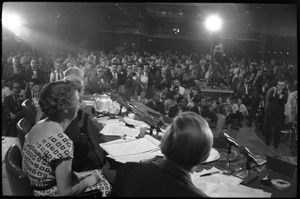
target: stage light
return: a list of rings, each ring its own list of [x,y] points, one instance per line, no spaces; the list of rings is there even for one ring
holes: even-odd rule
[[[213,36],[214,32],[215,32],[221,29],[222,27],[222,22],[221,18],[217,15],[212,15],[208,17],[207,17],[205,21],[205,25],[207,29],[211,32],[211,41],[210,56],[211,54],[210,64],[212,63],[213,55]]]
[[[2,23],[5,27],[12,31],[12,32],[17,34],[20,33],[21,28],[23,23],[19,16],[14,14],[3,14]]]
[[[211,15],[213,16],[209,16],[205,21],[205,25],[208,30],[212,32],[214,32],[220,30],[222,27],[222,21],[220,17],[216,15]]]

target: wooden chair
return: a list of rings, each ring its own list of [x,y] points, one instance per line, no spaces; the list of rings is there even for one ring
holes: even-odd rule
[[[5,164],[6,168],[7,176],[11,190],[13,196],[33,196],[33,191],[30,180],[27,173],[26,172],[22,170],[22,155],[20,149],[17,145],[12,145],[8,150],[5,156]],[[101,197],[101,191],[97,190],[93,190],[91,191],[85,192],[78,195],[78,197],[90,197],[97,198]]]
[[[8,150],[5,156],[5,163],[7,175],[12,194],[14,196],[22,196],[33,195],[33,192],[29,178],[27,174],[27,173],[22,170],[22,157],[20,149],[17,145],[12,145]]]
[[[17,128],[17,133],[19,140],[21,148],[22,150],[23,148],[23,147],[25,140],[25,136],[29,131],[31,128],[27,119],[26,118],[22,118],[17,124],[16,126]]]
[[[22,107],[24,112],[24,116],[27,120],[29,124],[30,128],[35,125],[36,121],[35,119],[36,117],[37,111],[35,107],[34,103],[31,98],[26,99],[22,104]]]

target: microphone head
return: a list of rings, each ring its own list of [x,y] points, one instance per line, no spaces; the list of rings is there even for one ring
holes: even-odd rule
[[[257,164],[256,160],[255,160],[254,156],[247,147],[243,146],[240,146],[239,148],[239,152],[242,154],[248,158],[246,159],[248,159],[252,162],[256,163]]]

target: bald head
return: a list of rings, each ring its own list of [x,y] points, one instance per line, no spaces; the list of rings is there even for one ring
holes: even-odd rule
[[[83,79],[84,77],[84,73],[80,68],[76,67],[72,67],[68,68],[65,72],[65,77],[70,76],[77,76],[79,78]]]

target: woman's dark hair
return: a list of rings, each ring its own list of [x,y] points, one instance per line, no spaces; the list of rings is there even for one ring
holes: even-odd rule
[[[68,81],[58,81],[56,82],[50,83],[44,87],[43,88],[40,94],[40,96],[39,105],[42,111],[45,115],[50,121],[61,122],[64,120],[63,115],[64,114],[62,114],[64,110],[68,110],[72,105],[72,98],[74,94],[74,92],[78,89],[76,84],[72,82]]]
[[[199,115],[193,112],[184,112],[176,116],[171,124],[167,129],[162,140],[161,145],[161,150],[164,155],[169,159],[178,165],[188,170],[201,163],[206,160],[210,153],[213,143],[213,135],[205,119],[204,119]]]

